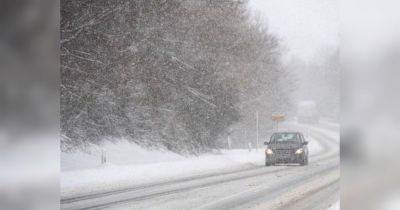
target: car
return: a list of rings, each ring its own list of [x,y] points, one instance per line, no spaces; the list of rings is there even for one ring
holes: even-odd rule
[[[267,145],[267,148],[265,150],[265,165],[268,166],[274,165],[278,163],[298,163],[301,165],[308,165],[308,146],[307,148],[308,143],[301,132],[276,132],[272,134],[269,142],[264,142],[264,145]]]

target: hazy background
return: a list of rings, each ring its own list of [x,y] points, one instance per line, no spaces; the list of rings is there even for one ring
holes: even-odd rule
[[[293,57],[300,59],[306,62],[319,59],[319,53],[325,48],[331,47],[336,48],[339,44],[339,27],[340,23],[339,14],[339,2],[335,0],[287,0],[283,1],[277,0],[249,0],[249,8],[255,11],[255,18],[261,19],[266,24],[273,33],[277,34],[288,51],[286,59]]]
[[[250,0],[248,5],[254,20],[259,21],[278,37],[284,49],[282,58],[284,66],[293,78],[293,83],[286,85],[294,87],[290,96],[293,106],[291,110],[287,110],[285,114],[289,116],[295,115],[296,105],[300,102],[306,100],[315,101],[321,116],[326,119],[338,122],[340,109],[340,70],[339,66],[340,22],[339,2],[334,0],[288,0],[284,1],[274,0]]]

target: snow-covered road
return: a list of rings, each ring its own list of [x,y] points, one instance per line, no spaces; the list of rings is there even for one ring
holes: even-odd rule
[[[318,126],[290,125],[310,133],[310,162],[308,166],[282,165],[270,167],[264,167],[263,151],[259,151],[261,155],[248,155],[246,161],[239,157],[246,154],[239,151],[232,152],[221,156],[227,158],[224,164],[228,164],[233,160],[237,163],[241,163],[241,167],[223,168],[215,162],[209,162],[216,167],[211,170],[201,173],[188,169],[185,175],[174,179],[159,179],[152,177],[154,181],[146,182],[128,187],[112,188],[92,193],[82,193],[74,195],[73,190],[65,191],[61,204],[62,209],[104,209],[232,209],[326,209],[338,203],[339,195],[339,128],[330,124],[322,123]],[[181,164],[178,160],[177,166],[171,169],[170,175],[174,175],[174,171]],[[200,160],[200,170],[203,167]],[[211,158],[210,160],[217,161]]]

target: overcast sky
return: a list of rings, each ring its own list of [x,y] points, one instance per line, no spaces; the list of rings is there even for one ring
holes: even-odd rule
[[[260,15],[263,22],[268,25],[269,30],[277,35],[281,38],[283,46],[288,49],[288,57],[293,56],[308,61],[312,59],[323,48],[331,46],[335,47],[339,45],[339,9],[337,0],[250,0],[249,5],[251,10]]]

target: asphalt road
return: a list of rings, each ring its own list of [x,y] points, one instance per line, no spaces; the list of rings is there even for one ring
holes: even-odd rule
[[[247,169],[210,174],[163,182],[114,191],[78,197],[61,199],[61,209],[220,209],[326,209],[339,200],[339,180],[340,176],[339,161],[339,140],[328,134],[339,132],[339,128],[329,124],[322,124],[317,127],[298,126],[302,129],[308,129],[310,135],[323,146],[321,151],[309,157],[308,166],[288,165],[281,165],[266,167],[260,164]]]

